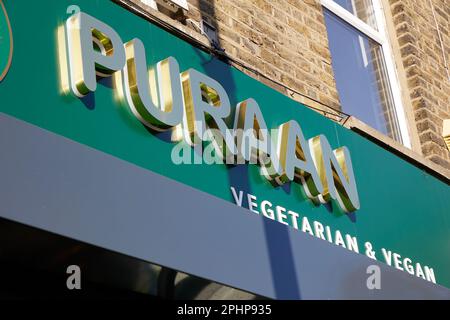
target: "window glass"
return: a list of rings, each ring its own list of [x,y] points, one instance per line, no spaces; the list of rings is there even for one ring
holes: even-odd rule
[[[342,106],[342,111],[356,117],[372,127],[396,140],[401,142],[401,137],[389,83],[387,79],[385,64],[381,46],[324,8],[326,26],[328,31],[329,45],[332,58],[332,65]]]

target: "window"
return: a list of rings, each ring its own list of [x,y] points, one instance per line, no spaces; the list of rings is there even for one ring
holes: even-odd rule
[[[384,17],[379,0],[321,0],[324,7],[324,12],[334,73],[343,111],[356,117],[375,129],[408,147],[411,147],[397,79],[391,51],[387,40]]]

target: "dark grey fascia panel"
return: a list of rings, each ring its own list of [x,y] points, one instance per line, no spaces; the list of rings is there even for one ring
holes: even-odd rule
[[[271,298],[284,299],[450,299],[450,290],[433,284],[349,251],[257,215],[228,202],[35,126],[0,113],[0,216],[15,221],[104,248]],[[381,290],[369,290],[366,285],[368,265],[380,265],[382,275]],[[175,202],[172,194],[178,195]]]

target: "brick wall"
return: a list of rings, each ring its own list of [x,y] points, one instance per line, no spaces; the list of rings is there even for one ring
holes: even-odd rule
[[[217,28],[221,47],[233,58],[237,58],[266,75],[301,93],[326,105],[339,109],[340,105],[332,70],[326,30],[320,0],[188,0],[190,9],[187,14],[190,19],[197,22],[202,18]],[[271,83],[262,78],[260,80],[284,93],[289,94],[286,90]],[[300,97],[290,94],[294,99]]]
[[[446,147],[442,135],[443,119],[450,119],[450,83],[444,63],[444,59],[433,14],[429,0],[389,0],[397,36],[401,51],[401,55],[408,82],[408,90],[412,101],[417,129],[419,134],[423,155],[430,160],[449,170],[450,170],[450,153]],[[450,63],[450,0],[431,0],[442,36],[447,63]]]

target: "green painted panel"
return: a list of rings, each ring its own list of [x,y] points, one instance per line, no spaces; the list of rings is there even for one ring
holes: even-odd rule
[[[14,63],[8,75],[0,85],[0,111],[133,163],[232,202],[230,185],[282,206],[341,231],[358,237],[360,252],[364,254],[364,242],[370,241],[376,251],[378,260],[383,261],[381,248],[386,248],[434,269],[438,283],[450,288],[450,190],[448,185],[378,146],[286,97],[150,23],[136,16],[110,1],[102,0],[39,1],[5,0],[5,5],[10,17],[15,41]],[[221,165],[176,165],[171,162],[171,154],[174,144],[168,141],[166,134],[155,134],[147,130],[131,113],[128,107],[115,102],[110,82],[102,81],[92,98],[82,100],[60,95],[56,43],[56,30],[68,17],[66,10],[70,4],[77,4],[85,12],[106,23],[116,30],[124,42],[136,37],[145,43],[148,63],[153,63],[173,55],[178,61],[182,71],[192,67],[219,81],[227,91],[233,105],[251,96],[259,103],[269,128],[273,128],[293,118],[299,122],[307,139],[322,133],[326,135],[332,147],[347,146],[351,153],[362,208],[350,216],[342,213],[334,202],[329,206],[316,206],[306,199],[298,185],[282,188],[274,188],[261,177],[256,166],[239,166],[231,168]]]

